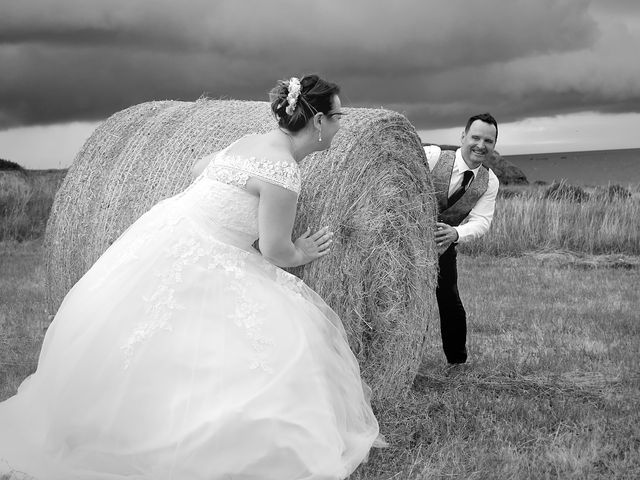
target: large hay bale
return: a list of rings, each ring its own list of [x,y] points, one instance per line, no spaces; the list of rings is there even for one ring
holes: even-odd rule
[[[387,398],[403,394],[412,383],[420,362],[424,336],[434,315],[437,260],[433,238],[435,215],[433,191],[423,150],[415,130],[404,116],[387,110],[345,109],[347,114],[330,150],[308,156],[301,164],[303,183],[294,236],[309,226],[316,228],[329,224],[336,233],[331,255],[293,271],[325,299],[343,319],[352,347],[363,368],[363,375],[374,390],[374,397]],[[266,102],[203,100],[192,102],[163,101],[141,104],[115,114],[99,126],[80,151],[55,199],[45,237],[48,308],[54,313],[66,293],[123,230],[158,201],[184,189],[190,180],[190,168],[196,159],[222,148],[245,134],[268,131],[276,126]]]

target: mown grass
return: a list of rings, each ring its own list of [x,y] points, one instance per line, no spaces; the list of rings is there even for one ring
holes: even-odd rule
[[[48,323],[48,317],[45,312],[44,270],[42,265],[40,241],[18,242],[0,242],[0,397],[4,398],[14,391],[22,380],[33,371],[36,365],[42,339]]]
[[[573,257],[532,255],[519,258],[460,257],[460,291],[469,315],[469,347],[472,369],[453,378],[445,376],[437,321],[429,331],[427,351],[413,394],[405,403],[381,407],[382,427],[394,446],[387,451],[373,453],[372,464],[364,467],[356,479],[404,479],[443,478],[476,479],[529,479],[562,478],[587,479],[640,478],[640,370],[637,355],[640,345],[640,326],[638,319],[640,272],[637,262],[615,269],[620,264],[603,262],[595,268],[591,259],[581,262]]]
[[[517,258],[459,256],[460,291],[469,315],[469,346],[471,369],[454,376],[445,374],[445,361],[440,346],[438,322],[434,320],[428,333],[425,358],[412,392],[405,400],[390,404],[376,404],[377,413],[390,447],[372,452],[369,463],[359,468],[351,478],[356,480],[481,479],[640,479],[640,370],[637,356],[640,349],[640,327],[637,310],[640,300],[640,261],[633,257],[589,257],[558,253],[525,255]],[[47,319],[44,307],[40,242],[0,244],[0,291],[4,297],[0,307],[0,399],[13,395],[21,379],[34,370]]]

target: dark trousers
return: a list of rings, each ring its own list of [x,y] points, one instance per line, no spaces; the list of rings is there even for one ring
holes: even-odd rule
[[[449,363],[465,363],[467,359],[466,340],[466,313],[460,298],[457,283],[457,276],[456,247],[453,243],[439,258],[439,272],[436,293],[440,317],[441,334],[444,353]]]

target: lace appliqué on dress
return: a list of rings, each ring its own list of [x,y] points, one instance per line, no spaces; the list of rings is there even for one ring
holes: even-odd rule
[[[304,298],[303,292],[304,292],[305,285],[303,281],[297,277],[281,269],[276,267],[276,282],[280,285],[286,288],[300,298]]]
[[[250,177],[250,175],[243,171],[220,165],[212,165],[207,174],[207,178],[244,189],[247,181]]]
[[[257,303],[250,301],[244,288],[235,288],[236,292],[240,298],[232,318],[235,324],[239,327],[244,329],[254,353],[254,355],[249,366],[250,369],[260,369],[267,373],[273,373],[273,369],[268,365],[267,360],[269,351],[274,345],[273,339],[264,336],[262,331],[263,321],[260,308]]]
[[[223,151],[219,153],[205,169],[204,174],[207,178],[240,187],[245,188],[247,180],[252,176],[295,192],[299,194],[301,184],[299,168],[297,164],[285,161],[272,160],[260,158],[235,156],[227,154]]]
[[[176,285],[182,283],[184,270],[188,267],[204,260],[207,270],[223,272],[233,278],[228,287],[238,300],[236,307],[230,318],[237,326],[243,329],[255,354],[249,365],[250,369],[260,369],[270,374],[272,370],[267,361],[270,349],[274,344],[273,340],[263,335],[262,328],[263,322],[259,306],[251,299],[243,282],[246,270],[246,261],[251,254],[247,252],[224,244],[211,237],[204,236],[199,238],[189,237],[182,238],[167,251],[167,255],[172,261],[170,267],[160,272],[158,285],[151,294],[145,297],[145,320],[137,324],[126,343],[121,346],[125,356],[124,369],[129,368],[137,347],[162,329],[169,332],[173,330],[171,321],[175,311],[186,308],[176,300]]]
[[[182,272],[185,267],[198,261],[197,260],[210,252],[192,238],[182,238],[168,250],[168,257],[175,259],[170,268],[163,270],[160,274],[160,280],[158,285],[151,295],[144,297],[145,307],[145,321],[139,323],[125,344],[121,347],[125,355],[125,370],[129,367],[132,358],[137,345],[151,337],[156,332],[160,330],[172,331],[172,327],[169,322],[175,310],[185,308],[176,302],[174,285],[182,282]]]

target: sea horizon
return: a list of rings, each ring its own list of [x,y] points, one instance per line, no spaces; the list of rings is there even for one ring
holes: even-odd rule
[[[548,154],[552,155],[557,154],[571,153],[600,152],[612,152],[629,151],[636,150],[640,151],[640,147],[630,147],[628,148],[622,148],[600,149],[578,150],[568,150],[536,152],[523,153],[519,153],[501,154],[502,157],[516,156],[537,155],[541,155]],[[500,149],[495,148],[499,153]]]
[[[640,185],[640,148],[625,148],[619,149],[584,150],[502,155],[503,158],[521,169],[530,183],[541,181],[549,183],[564,180],[570,183],[588,186],[618,184],[623,186]]]

